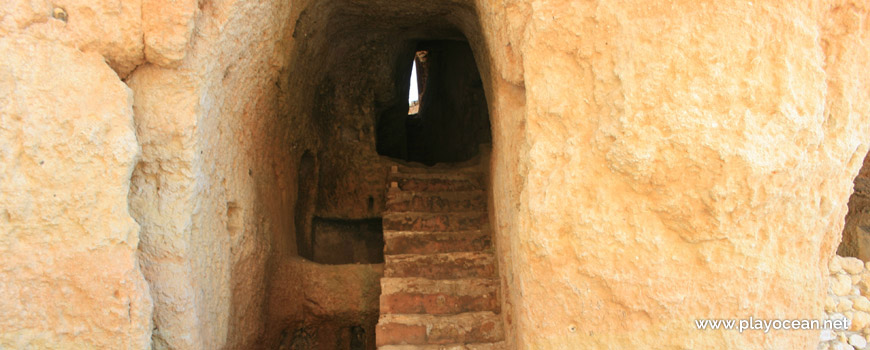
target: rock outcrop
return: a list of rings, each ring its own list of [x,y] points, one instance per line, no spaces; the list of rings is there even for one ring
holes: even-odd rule
[[[140,152],[133,125],[132,94],[98,54],[83,52],[54,42],[23,35],[0,36],[0,131],[0,315],[0,349],[146,349],[150,346],[152,301],[136,255],[140,230],[128,211],[130,177]]]
[[[358,346],[371,348],[371,309],[382,265],[325,266],[300,259],[297,238],[311,217],[363,220],[379,219],[386,207],[383,185],[393,160],[378,155],[376,139],[385,115],[406,115],[408,79],[416,46],[423,40],[467,41],[481,79],[468,80],[475,90],[484,90],[491,135],[492,151],[487,174],[487,203],[498,276],[506,349],[618,348],[735,348],[811,349],[817,345],[819,331],[749,332],[698,331],[692,321],[704,318],[814,319],[823,313],[829,263],[839,242],[853,182],[870,145],[870,7],[853,0],[716,2],[650,0],[642,3],[508,0],[395,1],[59,0],[54,2],[11,0],[0,3],[0,253],[0,347],[62,349],[249,349],[316,340],[312,329],[341,332]],[[321,308],[347,289],[340,285],[315,286],[322,276],[362,288],[353,305],[339,302]],[[311,169],[298,189],[303,154],[310,157]]]

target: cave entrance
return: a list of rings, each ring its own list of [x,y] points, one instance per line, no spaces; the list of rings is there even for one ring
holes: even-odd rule
[[[298,166],[285,176],[288,180],[288,225],[277,235],[272,269],[268,278],[269,297],[263,343],[266,349],[347,350],[376,350],[376,325],[380,317],[381,279],[385,274],[385,217],[389,203],[386,186],[391,169],[443,172],[429,177],[456,178],[477,159],[483,165],[485,157],[475,157],[492,138],[486,97],[477,60],[487,67],[481,32],[474,8],[445,2],[406,2],[382,3],[331,1],[314,1],[297,12],[292,30],[292,52],[276,85],[286,92],[278,97],[288,124],[305,137],[285,139]],[[447,196],[451,204],[476,206],[474,221],[486,217],[481,198],[486,193],[480,186]],[[475,184],[482,185],[485,170],[472,172]],[[418,90],[410,96],[412,71]],[[441,203],[436,197],[428,196],[422,199]],[[416,98],[417,110],[408,109]],[[277,164],[289,159],[275,159]]]
[[[408,161],[417,162],[429,165],[466,161],[477,155],[480,144],[491,142],[489,118],[483,84],[471,49],[467,41],[453,40],[418,41],[409,56],[408,73],[396,75],[407,80],[409,76],[415,78],[413,82],[409,82],[409,108],[407,113],[384,112],[379,118],[377,128],[377,150],[379,154]],[[416,82],[416,99],[412,96]]]

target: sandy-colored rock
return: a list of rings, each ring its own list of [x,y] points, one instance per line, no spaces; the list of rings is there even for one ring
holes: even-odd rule
[[[493,142],[507,148],[493,150],[492,201],[503,265],[520,349],[599,348],[806,348],[817,340],[818,332],[789,331],[756,336],[726,332],[700,332],[692,328],[692,319],[752,316],[763,318],[817,318],[826,286],[823,276],[840,236],[852,183],[866,151],[870,127],[866,68],[868,32],[851,23],[866,23],[867,9],[859,2],[788,4],[781,2],[712,3],[652,1],[636,7],[607,2],[542,1],[522,12],[524,35],[518,43],[500,38],[488,43],[495,69],[489,81],[493,86]],[[524,82],[515,96],[504,79],[510,62],[500,55],[508,45],[522,56]],[[499,14],[484,11],[484,33],[501,25]],[[507,107],[520,105],[525,114],[515,117]],[[565,331],[570,324],[579,325],[576,334]],[[497,13],[496,6],[481,6]]]
[[[861,330],[870,326],[870,313],[865,312],[861,311],[857,311],[852,314],[852,316],[848,318],[851,320],[851,325],[849,329],[850,331],[854,331]]]
[[[870,272],[863,272],[860,279],[855,285],[860,291],[862,295],[866,296],[870,295]]]
[[[59,42],[86,52],[93,52],[102,55],[110,65],[123,78],[136,67],[144,62],[145,57],[143,52],[142,5],[139,0],[72,0],[36,1],[8,0],[0,3],[0,37],[16,33],[30,35],[40,39]]]
[[[27,35],[26,44],[8,44],[14,65],[0,66],[0,95],[26,94],[11,104],[47,107],[25,115],[4,111],[0,134],[11,139],[2,149],[3,195],[0,219],[7,255],[0,257],[9,289],[38,286],[37,293],[14,291],[0,303],[14,316],[1,321],[4,345],[67,348],[144,348],[151,328],[134,252],[137,245],[155,303],[154,348],[191,349],[276,348],[311,322],[298,274],[279,275],[277,269],[298,254],[297,204],[306,220],[316,216],[378,217],[386,161],[377,155],[374,135],[385,106],[406,107],[397,57],[411,57],[420,38],[467,39],[482,78],[468,82],[485,90],[493,143],[487,192],[499,268],[507,349],[755,348],[794,349],[810,347],[818,331],[755,333],[697,331],[692,321],[703,318],[815,319],[823,306],[827,267],[838,274],[843,267],[830,262],[839,239],[849,195],[870,141],[867,5],[860,1],[642,2],[544,0],[368,1],[102,1],[60,0],[54,3],[12,0],[0,5],[0,36]],[[130,84],[142,157],[131,178],[136,144],[130,131],[129,101],[122,84],[100,61],[101,56]],[[311,154],[315,204],[297,202],[302,154]],[[42,318],[23,307],[51,305],[63,298],[71,313]],[[846,273],[833,278],[837,295],[856,294]],[[285,308],[265,311],[273,292],[284,292]],[[75,327],[107,327],[100,337]],[[142,226],[140,243],[126,206]],[[85,252],[94,265],[71,263]],[[100,171],[74,173],[88,163]],[[342,311],[325,307],[318,317]],[[857,287],[867,293],[864,276]]]
[[[98,54],[82,52],[60,44],[23,35],[0,36],[0,132],[0,288],[0,349],[146,349],[150,347],[152,305],[148,289],[137,262],[138,226],[128,212],[129,177],[140,154],[133,127],[131,92]]]
[[[843,271],[842,264],[841,265],[842,258],[838,255],[836,255],[832,258],[831,258],[828,264],[829,274],[834,275],[838,273]]]
[[[826,298],[824,310],[829,313],[837,312],[837,310],[838,300],[836,300],[830,295]]]
[[[849,295],[852,291],[852,282],[850,276],[845,274],[837,274],[829,279],[830,288],[835,295],[840,296],[844,296]]]
[[[172,69],[149,63],[136,69],[127,80],[134,93],[134,107],[137,135],[142,148],[142,160],[131,177],[130,210],[142,226],[140,247],[143,270],[152,287],[155,305],[155,344],[174,350],[225,349],[259,349],[264,329],[269,267],[267,259],[284,259],[295,253],[292,214],[298,161],[313,133],[297,124],[291,124],[279,103],[280,89],[276,82],[284,55],[281,39],[286,35],[290,6],[289,2],[217,2],[205,2],[196,43],[173,46],[183,39],[180,15],[197,2],[174,2],[166,7],[166,20],[173,22],[152,48],[171,60],[181,59],[171,50],[182,50],[184,59]],[[287,307],[295,311],[304,301],[301,295],[293,300],[300,304]],[[289,279],[276,282],[294,285],[301,281]],[[291,315],[297,323],[302,321],[301,314]]]
[[[196,0],[142,0],[142,24],[144,33],[145,55],[148,61],[163,67],[174,67],[179,65],[181,60],[185,57],[194,28],[196,14],[198,9]],[[209,2],[207,10],[214,10],[215,6]],[[214,15],[213,12],[206,15]]]
[[[839,312],[844,312],[852,309],[853,307],[853,302],[846,298],[840,298],[838,305],[836,307],[836,311]]]
[[[862,311],[870,311],[870,300],[863,296],[859,296],[852,299],[854,309]]]
[[[856,258],[852,257],[842,257],[840,263],[844,271],[850,274],[857,274],[861,273],[864,269],[864,262]]]

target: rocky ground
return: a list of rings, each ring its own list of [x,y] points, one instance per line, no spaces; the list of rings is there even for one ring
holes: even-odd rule
[[[866,297],[870,296],[870,272],[867,264],[857,258],[836,256],[831,261],[829,268],[830,272],[828,293],[825,304],[826,319],[837,319],[846,318],[851,320],[851,327],[846,331],[822,330],[818,350],[837,350],[868,349],[868,342],[870,342],[870,300]]]

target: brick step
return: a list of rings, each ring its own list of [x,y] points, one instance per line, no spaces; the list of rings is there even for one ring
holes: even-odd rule
[[[440,213],[411,212],[397,213],[387,213],[383,215],[383,229],[394,231],[448,231],[475,230],[483,228],[488,222],[488,215],[486,211],[476,211],[472,212]]]
[[[420,166],[398,165],[391,167],[391,173],[395,169],[397,173],[411,173],[415,174],[424,173],[434,174],[455,173],[474,173],[481,174],[481,168],[478,163],[461,165],[442,163],[434,166]]]
[[[425,192],[414,192],[402,191],[392,192],[387,200],[386,207],[391,212],[451,212],[474,211],[481,211],[486,210],[487,201],[484,190],[476,191]]]
[[[495,343],[479,343],[457,344],[435,345],[387,345],[378,347],[378,350],[507,350],[507,345],[503,342],[499,342]]]
[[[388,313],[399,314],[430,314],[434,315],[455,314],[478,311],[487,311],[500,312],[500,306],[498,302],[498,281],[493,279],[486,279],[474,278],[454,280],[433,280],[422,278],[381,278],[380,310],[382,314]]]
[[[464,191],[483,190],[482,179],[480,173],[437,173],[435,174],[427,173],[405,174],[401,173],[391,173],[389,181],[397,183],[399,189],[403,191],[411,191],[420,192],[429,191],[433,192],[454,191]]]
[[[385,255],[384,277],[418,277],[432,279],[442,279],[446,280],[468,278],[496,278],[496,268],[493,254],[486,252],[455,252],[453,253],[446,253],[422,255],[415,254]]]
[[[458,252],[490,251],[492,247],[491,235],[487,226],[479,230],[439,232],[423,231],[384,231],[385,251],[386,255],[403,254],[424,254]]]
[[[500,316],[491,312],[469,312],[460,314],[443,316],[425,315],[390,314],[381,315],[376,330],[376,342],[378,346],[391,345],[458,344],[465,343],[489,343],[501,341],[504,337],[502,322]]]

